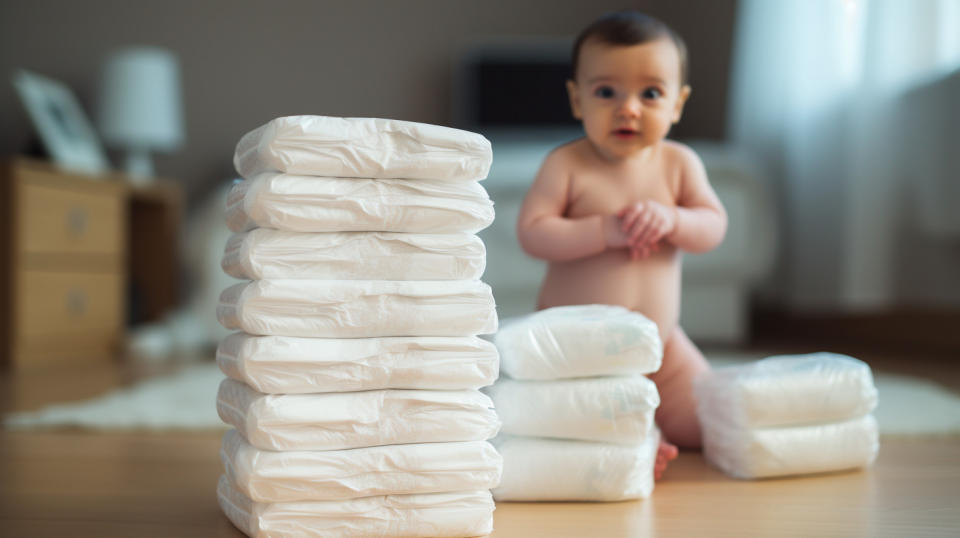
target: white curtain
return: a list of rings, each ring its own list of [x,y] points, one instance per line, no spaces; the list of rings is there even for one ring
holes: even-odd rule
[[[940,80],[956,79],[960,62],[960,0],[740,0],[733,60],[729,139],[757,155],[766,166],[778,196],[781,225],[780,262],[773,290],[789,306],[801,309],[873,309],[891,307],[898,301],[895,282],[903,253],[904,230],[917,207],[927,221],[948,230],[953,224],[930,218],[931,204],[957,225],[955,230],[960,238],[960,197],[951,206],[957,209],[946,215],[943,194],[957,194],[958,175],[946,160],[923,169],[913,163],[922,156],[941,158],[946,153],[960,154],[959,134],[948,140],[918,119],[925,108],[912,102],[926,85],[945,86]],[[956,113],[960,96],[941,93],[939,98]]]

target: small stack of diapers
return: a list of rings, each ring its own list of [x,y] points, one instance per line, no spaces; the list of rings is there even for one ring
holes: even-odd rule
[[[739,478],[761,478],[843,470],[866,466],[874,461],[879,447],[877,423],[871,413],[878,402],[870,368],[865,363],[847,356],[830,353],[772,357],[744,365],[719,368],[698,377],[694,383],[699,418],[702,425],[705,457],[722,471]]]
[[[611,501],[649,497],[653,487],[653,469],[660,436],[654,424],[654,413],[660,402],[655,384],[644,376],[661,368],[662,348],[656,325],[643,316],[621,307],[604,305],[581,305],[552,308],[506,322],[494,340],[500,352],[502,372],[507,376],[487,389],[503,422],[502,434],[494,441],[503,458],[504,472],[500,485],[492,491],[498,501]]]
[[[227,337],[217,349],[217,362],[226,375],[216,399],[220,417],[235,428],[224,435],[221,452],[225,473],[218,486],[218,500],[229,519],[249,536],[473,536],[491,533],[494,504],[489,490],[499,482],[503,461],[489,441],[501,427],[490,399],[478,390],[497,379],[499,358],[494,345],[477,337],[497,331],[497,318],[490,288],[479,280],[485,266],[485,245],[473,234],[493,222],[493,205],[478,182],[485,177],[491,163],[491,144],[480,135],[442,127],[400,121],[305,116],[278,118],[242,137],[233,162],[245,180],[235,186],[228,197],[228,225],[234,233],[222,257],[225,272],[250,281],[223,291],[217,313],[224,327],[241,330]]]

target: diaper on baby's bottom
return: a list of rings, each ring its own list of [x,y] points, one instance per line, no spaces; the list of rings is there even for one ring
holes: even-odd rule
[[[312,175],[363,178],[414,178],[450,181],[471,181],[485,179],[492,162],[491,143],[480,134],[442,126],[391,119],[373,118],[349,118],[301,115],[277,118],[244,135],[236,146],[233,163],[240,174],[248,178],[260,172],[273,170]]]
[[[249,498],[258,502],[312,501],[339,500],[380,495],[409,494],[489,489],[499,484],[503,459],[490,443],[486,441],[408,444],[328,451],[270,451],[257,449],[249,444],[234,429],[224,435],[220,456],[230,482]]]
[[[660,438],[659,432],[655,427],[641,444],[630,445],[551,439],[544,439],[502,435],[493,440],[503,459],[503,475],[499,486],[492,491],[496,501],[616,501],[649,497],[654,487],[654,466]]]
[[[230,521],[243,532],[253,538],[282,537],[290,536],[323,538],[363,536],[392,537],[468,537],[486,535],[492,532],[494,503],[490,492],[485,490],[447,493],[378,496],[336,501],[316,501],[265,503],[254,502],[235,488],[225,476],[221,476],[217,490],[219,504]]]
[[[869,366],[853,357],[831,353],[816,353],[804,355],[777,356],[741,365],[717,368],[697,378],[694,385],[700,419],[710,423],[725,423],[741,427],[769,427],[821,423],[846,420],[862,416],[873,411],[877,403],[877,393]]]
[[[569,379],[550,381],[524,381],[501,379],[483,391],[491,396],[503,424],[502,430],[505,434],[620,443],[640,443],[646,438],[654,424],[654,413],[660,402],[658,391],[654,383],[645,376],[634,376]]]
[[[859,418],[840,422],[801,426],[748,429],[731,427],[721,424],[701,421],[703,428],[703,448],[706,459],[726,473],[739,478],[759,478],[845,470],[868,466],[875,460],[879,447],[877,422],[871,414]]]
[[[492,343],[474,336],[458,337],[395,337],[342,339],[271,336],[255,336],[244,333],[235,333],[226,337],[217,348],[217,364],[226,375],[264,393],[290,394],[361,391],[380,389],[435,389],[446,390],[475,389],[492,384],[497,378],[498,354]]]
[[[428,234],[369,232],[309,233],[258,228],[246,233],[236,234],[228,241],[222,260],[222,267],[227,274],[242,279],[408,280],[475,280],[480,278],[485,268],[485,247],[479,236],[468,234]]]
[[[619,306],[594,304],[554,307],[525,316],[504,321],[502,327],[495,337],[495,342],[501,354],[501,368],[504,374],[515,379],[538,380],[615,375],[650,374],[660,369],[662,355],[662,346],[656,324],[642,315]]]
[[[225,379],[220,386],[217,397],[217,411],[222,420],[236,428],[252,446],[266,450],[335,450],[386,445],[429,442],[479,441],[491,438],[497,434],[500,424],[490,399],[478,391],[382,390],[319,394],[262,394],[232,379]]]
[[[370,179],[352,179],[271,174],[262,174],[254,179],[236,183],[228,194],[226,212],[227,227],[233,232],[241,232],[260,227],[299,232],[332,232],[367,231],[422,233],[475,233],[489,226],[494,218],[493,204],[484,188],[477,182],[455,183],[418,180]]]
[[[394,336],[469,336],[497,332],[497,319],[494,299],[489,285],[476,280],[440,281],[323,280],[259,280],[230,287],[222,292],[217,310],[218,319],[224,327],[258,335],[347,338]]]

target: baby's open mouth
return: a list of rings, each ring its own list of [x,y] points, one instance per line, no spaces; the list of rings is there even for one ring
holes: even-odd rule
[[[621,138],[629,138],[639,133],[635,130],[627,128],[621,128],[614,131],[615,135]]]

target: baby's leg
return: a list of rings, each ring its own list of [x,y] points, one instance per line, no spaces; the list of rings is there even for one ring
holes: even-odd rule
[[[659,371],[649,376],[656,384],[662,401],[656,412],[655,419],[666,440],[683,448],[701,448],[701,434],[700,425],[697,417],[692,387],[693,377],[710,368],[703,356],[678,325],[672,331],[665,342],[663,364]]]

